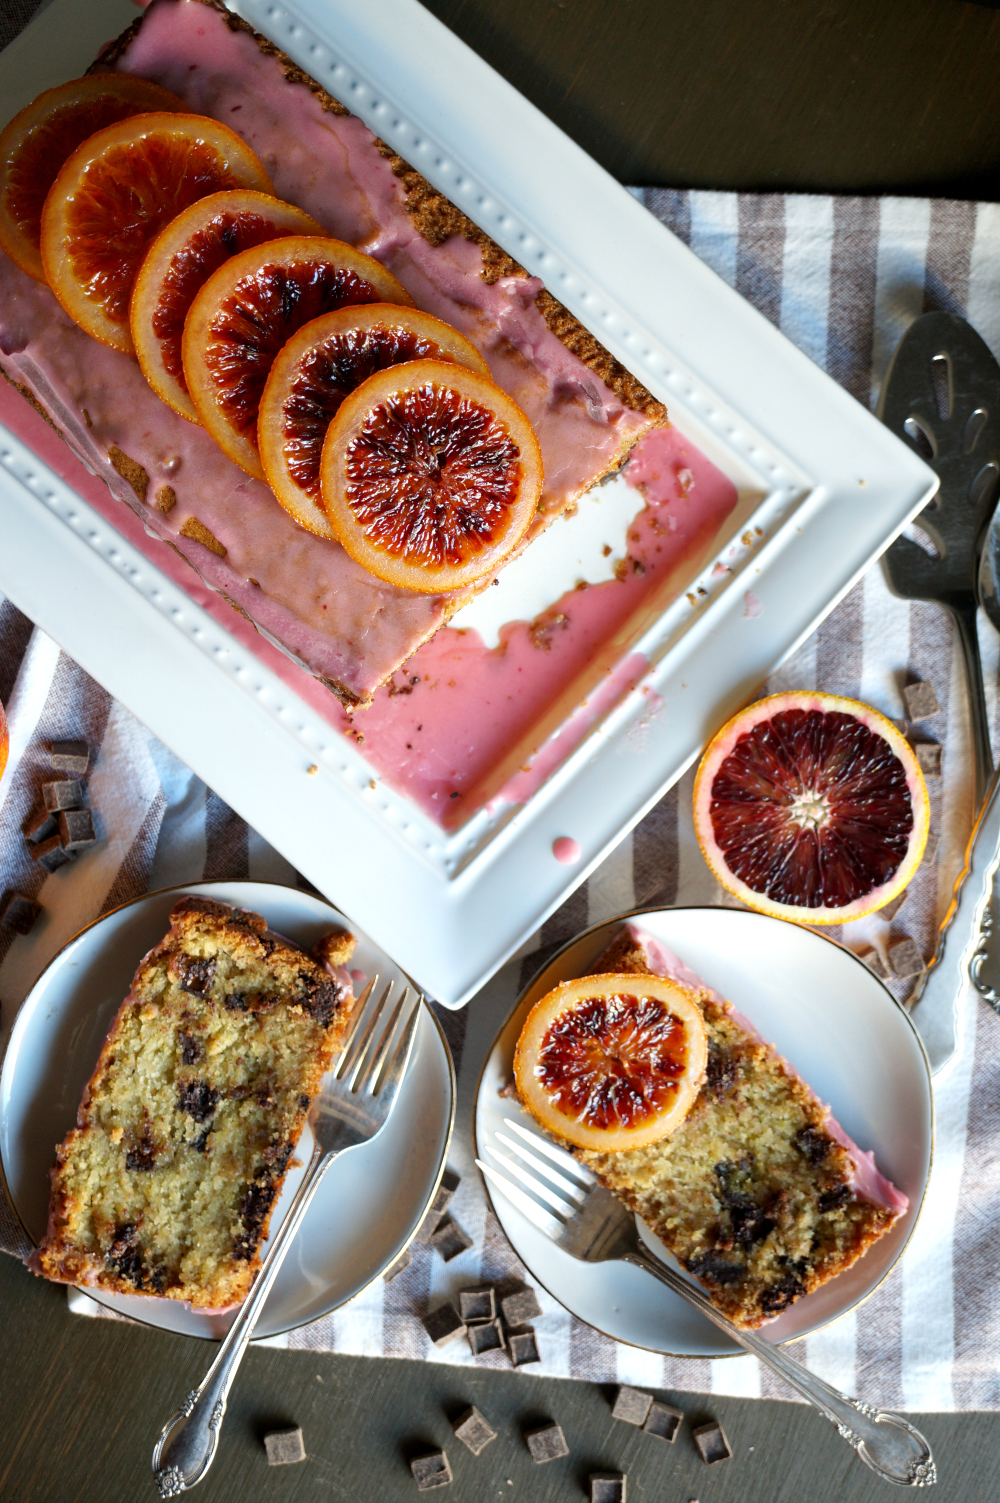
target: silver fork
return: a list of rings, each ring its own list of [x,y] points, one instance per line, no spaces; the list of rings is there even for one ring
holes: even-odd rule
[[[752,1332],[735,1326],[687,1279],[653,1257],[641,1243],[633,1214],[571,1156],[510,1118],[504,1119],[509,1134],[497,1130],[495,1136],[507,1152],[486,1143],[483,1149],[507,1170],[512,1179],[478,1158],[476,1162],[490,1183],[503,1193],[533,1224],[570,1256],[591,1264],[619,1260],[643,1268],[698,1310],[734,1341],[756,1357],[835,1424],[841,1436],[854,1447],[862,1461],[887,1482],[922,1488],[937,1482],[935,1465],[927,1440],[902,1417],[841,1394],[780,1349]]]
[[[402,1023],[410,988],[406,988],[390,1011],[390,1000],[396,984],[389,982],[376,1003],[368,1006],[379,979],[375,975],[352,1009],[339,1058],[324,1080],[310,1119],[316,1141],[306,1171],[283,1221],[271,1242],[252,1288],[202,1383],[188,1394],[180,1409],[168,1420],[159,1437],[152,1458],[154,1478],[161,1497],[173,1497],[201,1482],[210,1467],[216,1450],[229,1391],[258,1318],[286,1254],[326,1170],[338,1155],[373,1138],[385,1125],[409,1063],[422,999],[419,994]]]

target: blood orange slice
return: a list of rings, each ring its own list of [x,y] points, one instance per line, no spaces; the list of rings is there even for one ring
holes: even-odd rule
[[[133,281],[151,242],[171,219],[193,202],[219,190],[244,186],[267,192],[272,188],[268,176],[253,151],[229,128],[204,116],[158,113],[137,115],[96,132],[72,153],[55,178],[41,213],[41,253],[47,281],[69,315],[88,333],[122,352],[134,351],[127,317]]]
[[[185,319],[196,294],[212,274],[229,259],[247,249],[289,234],[324,235],[323,227],[304,211],[263,193],[247,189],[232,189],[200,199],[174,218],[153,241],[141,265],[132,290],[129,319],[131,334],[140,365],[153,390],[174,410],[195,423],[200,421],[187,389],[182,366],[182,338]]]
[[[342,309],[308,323],[289,340],[273,363],[261,403],[257,431],[260,456],[267,480],[280,503],[302,526],[322,536],[334,536],[320,497],[320,465],[328,425],[347,395],[376,372],[421,357],[460,364],[488,378],[487,364],[474,345],[451,326],[422,311],[385,304],[370,304]]]
[[[536,509],[543,478],[540,448],[527,417],[510,397],[486,377],[456,365],[426,359],[396,366],[373,375],[343,401],[327,432],[321,463],[321,496],[333,531],[350,556],[379,578],[411,590],[436,593],[458,589],[494,571],[521,539]]]
[[[265,479],[258,452],[256,433],[259,405],[272,363],[286,342],[307,322],[347,305],[388,302],[412,305],[412,299],[395,277],[374,259],[335,239],[293,235],[245,251],[219,268],[197,293],[186,319],[182,346],[184,378],[201,421],[228,457],[256,478]]]
[[[126,117],[145,112],[184,111],[184,103],[168,91],[144,79],[124,74],[100,73],[73,80],[44,92],[12,119],[0,135],[0,246],[21,269],[38,281],[46,281],[39,245],[43,203],[56,176],[71,153],[95,132]]]
[[[920,862],[928,833],[929,803],[924,777],[908,742],[882,714],[858,701],[825,694],[799,692],[767,697],[734,716],[711,741],[699,765],[694,794],[695,826],[701,849],[718,880],[752,909],[808,924],[835,924],[862,917],[891,901],[910,882]]]
[[[562,983],[535,1004],[524,1025],[515,1050],[514,1077],[520,1100],[544,1129],[576,1146],[598,1152],[615,1152],[648,1146],[674,1131],[690,1110],[705,1077],[707,1049],[703,1018],[692,996],[676,982],[652,975],[604,974]]]

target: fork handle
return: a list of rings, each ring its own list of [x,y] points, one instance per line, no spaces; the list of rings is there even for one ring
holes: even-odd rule
[[[787,1384],[834,1423],[843,1439],[853,1446],[862,1461],[886,1481],[899,1485],[921,1487],[932,1485],[938,1478],[928,1441],[902,1417],[840,1393],[786,1353],[749,1330],[738,1328],[713,1306],[704,1294],[674,1270],[641,1252],[629,1252],[622,1259],[649,1272],[701,1312],[721,1330],[781,1377]]]
[[[973,755],[974,813],[978,814],[984,802],[989,781],[994,771],[988,713],[985,696],[983,672],[978,640],[977,609],[975,595],[949,601],[948,606],[956,626],[968,683],[972,749]]]
[[[325,1172],[336,1152],[323,1154],[316,1143],[304,1175],[286,1215],[272,1240],[248,1298],[244,1301],[216,1357],[199,1386],[190,1392],[179,1410],[166,1422],[155,1447],[152,1460],[154,1479],[161,1497],[172,1497],[195,1486],[205,1476],[214,1458],[230,1389],[262,1309],[287,1252]]]

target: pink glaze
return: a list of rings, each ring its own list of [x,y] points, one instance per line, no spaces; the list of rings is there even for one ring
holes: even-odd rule
[[[555,859],[563,864],[570,865],[576,864],[581,858],[582,852],[580,844],[572,837],[562,836],[552,842],[552,853]]]
[[[744,594],[744,617],[748,619],[758,619],[764,612],[764,606],[757,595],[752,591],[747,590]]]
[[[633,943],[642,951],[651,974],[666,976],[689,988],[706,992],[712,1000],[726,1008],[732,1021],[770,1051],[786,1072],[798,1080],[815,1100],[819,1100],[796,1070],[765,1041],[750,1021],[708,985],[662,942],[634,923],[629,923],[625,929]],[[861,1150],[834,1118],[829,1107],[819,1102],[825,1114],[823,1128],[847,1151],[853,1166],[851,1188],[858,1197],[898,1214],[905,1212],[909,1204],[908,1197],[879,1172],[875,1164],[874,1153]]]

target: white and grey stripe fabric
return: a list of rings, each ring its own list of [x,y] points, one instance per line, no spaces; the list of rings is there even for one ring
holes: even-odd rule
[[[1000,206],[924,200],[843,198],[635,190],[646,206],[857,398],[871,405],[895,344],[913,317],[933,307],[964,312],[1000,356]],[[9,606],[0,616],[0,698],[11,692],[13,760],[0,791],[0,882],[32,892],[40,884],[17,834],[38,781],[43,738],[81,734],[100,750],[91,779],[106,842],[85,861],[44,880],[45,922],[28,938],[0,939],[0,998],[7,1027],[32,978],[80,923],[143,889],[218,875],[300,881],[288,864]],[[843,1389],[900,1409],[1000,1409],[1000,1292],[995,1255],[1000,1164],[1000,1019],[969,996],[964,999],[961,1054],[935,1084],[938,1147],[924,1216],[900,1265],[864,1307],[800,1345],[804,1360]],[[380,1280],[343,1310],[279,1340],[288,1347],[472,1363],[459,1342],[439,1353],[430,1347],[417,1317],[465,1283],[526,1277],[487,1206],[474,1165],[468,1128],[482,1059],[524,983],[553,950],[582,927],[639,905],[723,902],[692,837],[690,775],[680,782],[465,1010],[442,1016],[459,1074],[458,1123],[449,1161],[463,1178],[452,1212],[475,1240],[471,1249],[447,1266],[425,1246],[416,1249],[412,1266],[387,1286]],[[920,730],[944,745],[944,776],[931,780],[932,830],[941,838],[937,859],[924,865],[891,926],[874,916],[839,936],[857,949],[909,933],[927,955],[951,889],[972,817],[968,733],[960,664],[947,619],[937,608],[896,600],[876,566],[772,680],[769,689],[819,687],[858,697],[899,718],[904,712],[899,689],[912,678],[932,681],[943,711]],[[751,1396],[790,1397],[751,1357],[714,1362],[673,1359],[616,1344],[574,1319],[541,1291],[544,1316],[536,1323],[544,1371],[563,1376]],[[989,711],[997,721],[998,641],[987,625],[982,631]],[[10,1218],[0,1221],[0,1244],[23,1253]],[[73,1308],[97,1311],[92,1302],[74,1294]],[[489,1353],[477,1362],[493,1366],[505,1359]]]

